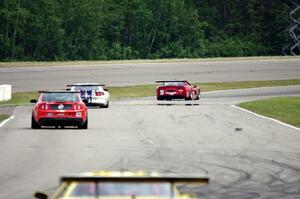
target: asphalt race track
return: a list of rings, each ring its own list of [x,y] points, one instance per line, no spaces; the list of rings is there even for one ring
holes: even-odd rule
[[[89,130],[65,129],[46,129],[34,130],[30,129],[30,122],[31,106],[25,106],[17,107],[14,111],[15,118],[3,126],[0,130],[0,148],[1,152],[0,161],[0,198],[11,199],[30,199],[33,191],[38,189],[53,192],[58,184],[59,177],[61,174],[103,170],[151,170],[176,173],[203,174],[211,179],[210,185],[197,188],[196,192],[204,198],[240,199],[253,198],[280,198],[291,199],[300,197],[300,130],[295,129],[270,120],[265,119],[236,108],[231,105],[238,102],[275,96],[290,95],[300,95],[300,86],[265,88],[203,93],[201,101],[156,101],[154,97],[135,99],[127,99],[111,102],[111,107],[107,109],[89,109]]]
[[[189,62],[162,63],[114,64],[83,65],[71,66],[35,67],[26,67],[0,68],[0,84],[9,84],[13,85],[13,92],[24,91],[32,91],[50,89],[65,89],[65,85],[80,82],[95,82],[104,83],[111,86],[136,85],[139,84],[152,84],[157,80],[176,80],[186,79],[192,82],[220,82],[254,80],[268,80],[291,79],[298,79],[300,75],[300,58],[295,59],[274,59],[260,60],[226,61]]]

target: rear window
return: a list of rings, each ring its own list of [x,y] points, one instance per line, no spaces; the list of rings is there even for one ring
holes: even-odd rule
[[[133,196],[131,195],[138,196],[171,196],[171,185],[168,183],[114,183],[104,182],[98,184],[99,191],[100,195],[105,196]]]
[[[75,197],[96,196],[143,196],[153,197],[158,196],[170,197],[172,192],[171,184],[167,183],[154,182],[148,183],[145,182],[141,183],[117,182],[103,182],[99,183],[85,182],[81,182],[69,185],[69,189],[71,186],[70,192],[66,188],[65,192],[69,192],[71,197]],[[62,195],[64,196],[64,192]]]
[[[163,85],[166,86],[184,86],[185,84],[185,82],[164,82]]]
[[[42,101],[49,102],[54,101],[71,102],[78,102],[79,100],[78,94],[76,93],[43,93],[42,96]]]

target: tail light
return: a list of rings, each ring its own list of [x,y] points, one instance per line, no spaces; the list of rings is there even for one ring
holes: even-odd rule
[[[74,107],[75,110],[82,110],[83,108],[84,107],[80,104],[75,104]]]
[[[190,92],[188,91],[186,91],[186,97],[189,97],[190,96]]]
[[[162,89],[160,90],[159,91],[159,95],[164,95],[164,90]]]
[[[105,94],[102,92],[96,91],[95,94],[97,96],[103,96]]]
[[[40,105],[38,106],[40,110],[48,110],[49,108],[48,104],[46,103],[40,103],[42,104],[38,104]]]

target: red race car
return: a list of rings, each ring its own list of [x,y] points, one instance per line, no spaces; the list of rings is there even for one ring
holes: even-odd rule
[[[200,96],[200,88],[195,85],[191,85],[188,81],[184,80],[180,81],[174,80],[176,81],[156,81],[156,83],[160,83],[163,85],[158,86],[156,90],[157,96],[157,100],[169,100],[176,99],[195,100],[199,100]]]
[[[41,126],[53,126],[58,127],[59,125],[62,129],[65,126],[77,126],[81,129],[88,129],[88,119],[87,108],[85,104],[80,97],[80,93],[76,92],[68,91],[40,91],[40,95],[38,99],[39,100],[33,99],[29,102],[35,103],[33,107],[32,112],[31,128],[36,129],[41,128]]]

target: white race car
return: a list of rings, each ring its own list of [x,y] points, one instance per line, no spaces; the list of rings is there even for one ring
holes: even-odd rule
[[[95,106],[99,106],[102,108],[107,108],[109,107],[109,103],[110,95],[108,91],[105,87],[106,86],[98,83],[76,83],[72,85],[67,85],[67,87],[70,87],[70,91],[75,91],[80,92],[81,97],[84,102],[88,105]]]

